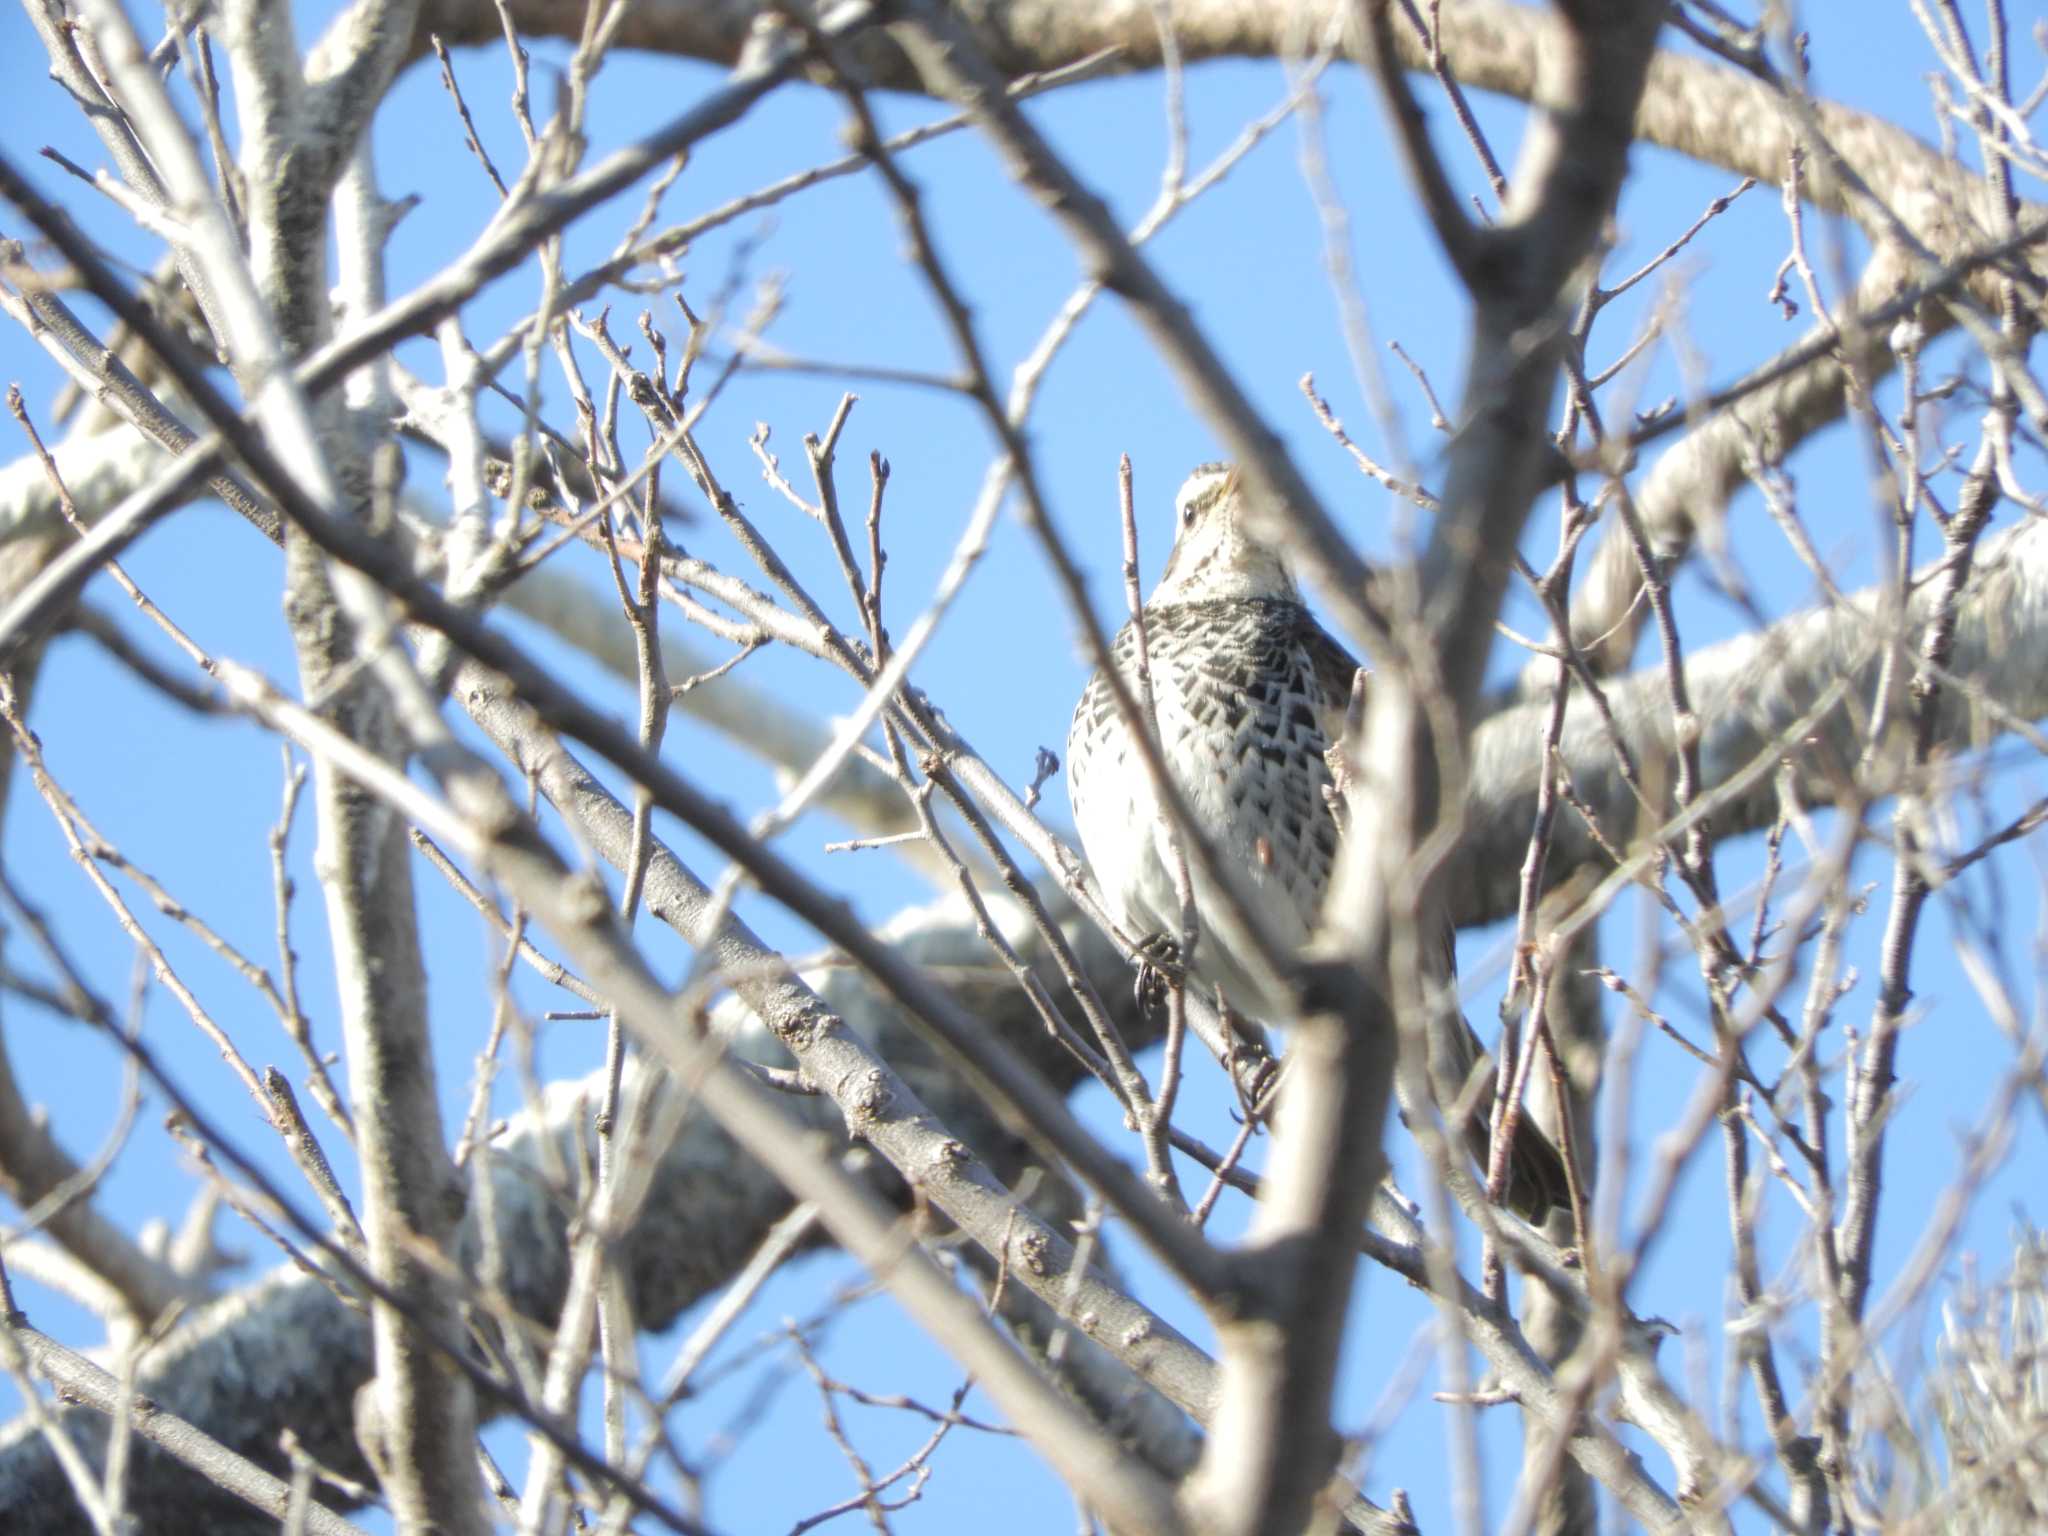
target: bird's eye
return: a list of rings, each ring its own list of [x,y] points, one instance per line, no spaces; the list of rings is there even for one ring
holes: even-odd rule
[[[1183,527],[1191,526],[1196,519],[1197,507],[1195,503],[1189,502],[1182,507],[1180,520]]]

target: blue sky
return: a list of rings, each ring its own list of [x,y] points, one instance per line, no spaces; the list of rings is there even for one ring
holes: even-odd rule
[[[1358,543],[1385,554],[1397,513],[1321,432],[1295,388],[1308,371],[1360,442],[1433,478],[1444,446],[1404,369],[1377,354],[1401,422],[1399,450],[1378,431],[1348,358],[1291,123],[1164,232],[1149,251]],[[52,647],[33,712],[54,770],[108,837],[263,961],[275,953],[264,834],[278,812],[277,744],[244,722],[191,719],[70,638]],[[955,360],[884,196],[869,177],[832,182],[702,240],[685,261],[693,304],[736,280],[741,312],[766,278],[784,293],[770,339],[793,356],[838,364],[951,371]],[[1134,459],[1148,581],[1165,554],[1172,488],[1217,448],[1125,314],[1106,301],[1091,312],[1050,373],[1029,433],[1057,525],[1091,572],[1097,615],[1117,616],[1116,458]],[[992,764],[1022,784],[1040,745],[1059,751],[1085,669],[1036,547],[1008,517],[915,678]],[[1350,220],[1350,256],[1378,343],[1399,340],[1450,406],[1457,397],[1464,328],[1460,302],[1356,71],[1338,67],[1325,82],[1326,153]],[[1954,961],[1947,909],[1936,902],[1914,967],[1920,1017],[1900,1056],[1907,1089],[1879,1250],[1880,1292],[1908,1255],[2011,1056]],[[1071,250],[981,143],[961,133],[906,155],[949,268],[966,289],[1000,385],[1081,276]],[[861,486],[870,448],[890,459],[888,601],[899,634],[943,567],[993,450],[988,431],[961,397],[882,381],[865,383],[841,446],[842,488]],[[723,1530],[776,1531],[855,1487],[816,1429],[817,1400],[799,1372],[770,1389],[758,1362],[683,1412],[680,1438],[723,1470],[708,1483],[706,1516]],[[126,561],[145,589],[207,647],[290,682],[275,552],[217,507],[172,518]],[[423,198],[391,243],[390,288],[399,293],[459,252],[495,204],[429,62],[401,80],[376,129],[384,192]],[[1680,257],[1685,340],[1706,380],[1735,377],[1801,333],[1764,300],[1786,238],[1776,189],[1756,188]],[[1636,1305],[1679,1326],[1664,1355],[1674,1380],[1703,1391],[1710,1423],[1734,1410],[1756,1443],[1746,1389],[1723,1375],[1727,1232],[1716,1140],[1688,1168],[1683,1216],[1637,1284]],[[827,544],[761,481],[745,442],[759,420],[793,469],[806,431],[822,431],[847,382],[787,373],[741,373],[701,434],[726,483],[833,613],[850,618]],[[1083,84],[1033,105],[1033,116],[1129,224],[1154,195],[1166,141],[1158,75]],[[1904,6],[1810,5],[1816,89],[1932,137],[1927,53]],[[841,104],[801,86],[777,93],[696,154],[664,202],[677,220],[840,152]],[[1021,1442],[959,1432],[901,1530],[955,1530],[970,1516],[991,1536],[1072,1521],[1068,1498]],[[79,1031],[9,999],[4,1012],[17,1070],[76,1156],[88,1154],[115,1119],[117,1059]],[[459,1116],[496,956],[473,917],[424,869],[420,875],[444,1103]],[[20,781],[0,849],[111,998],[128,996],[132,954]],[[1792,463],[1815,542],[1851,587],[1869,580],[1876,519],[1861,451],[1837,428]],[[958,1377],[883,1298],[841,1316],[820,1347],[828,1370],[866,1389],[941,1400]],[[1607,275],[1630,272],[1735,183],[1729,173],[1639,149]],[[1339,1413],[1345,1428],[1363,1427],[1429,1317],[1422,1299],[1384,1275],[1365,1272]],[[713,67],[622,54],[605,65],[588,130],[598,154],[717,86]],[[1423,1400],[1397,1417],[1365,1473],[1369,1493],[1407,1485],[1426,1530],[1451,1529],[1446,1412]],[[25,20],[0,19],[0,80],[31,125],[8,136],[18,161],[47,141],[93,167],[99,146],[49,80]],[[1198,168],[1287,92],[1279,64],[1217,62],[1186,77],[1192,165]],[[124,1226],[180,1217],[193,1185],[151,1102],[100,1196]],[[878,922],[929,891],[888,854],[824,855],[841,827],[813,814],[780,844]],[[144,1024],[189,1091],[213,1103],[244,1147],[270,1152],[253,1109],[174,1003],[152,989]],[[2015,995],[2032,1008],[2038,959],[2037,854],[2023,842],[1997,861],[1997,889],[1980,888]],[[254,1061],[289,1060],[273,1019],[213,960],[166,923],[150,926]],[[1963,1243],[1999,1269],[2044,1152],[2038,1114],[1973,1204]],[[1811,602],[1811,581],[1751,497],[1730,510],[1734,556],[1769,614]],[[665,750],[689,774],[747,812],[772,797],[758,762],[679,716]],[[294,835],[301,986],[323,1044],[337,1044],[308,823]],[[458,54],[462,83],[484,140],[508,175],[521,160],[502,49]],[[855,1271],[827,1256],[802,1262],[768,1288],[734,1341],[815,1311]],[[1653,1040],[1640,1070],[1632,1135],[1640,1151],[1680,1113],[1694,1082],[1689,1064]],[[823,715],[851,707],[854,689],[815,663],[769,649],[739,674]],[[30,170],[112,248],[145,266],[154,253],[106,203],[40,160]],[[1867,851],[1859,872],[1879,885],[1849,947],[1864,980],[1842,1005],[1845,1021],[1867,1019],[1890,866]],[[1745,618],[1694,571],[1678,584],[1689,648],[1741,630]],[[471,340],[483,345],[532,306],[535,278],[526,270],[498,282],[464,311]],[[926,1433],[909,1415],[845,1407],[870,1463],[888,1467]],[[1481,1029],[1494,1016],[1504,933],[1466,934],[1460,958]],[[1488,1525],[1505,1513],[1516,1439],[1510,1410],[1483,1414]],[[18,333],[0,342],[0,359],[46,427],[55,369]],[[599,1059],[592,1025],[554,1024],[541,1037],[542,1072],[571,1078]],[[568,270],[605,255],[641,202],[636,188],[569,237]],[[1984,816],[2008,814],[2038,793],[2037,765],[2010,747],[1999,754]],[[1692,961],[1669,951],[1660,1003],[1681,1024],[1698,1025]],[[1593,352],[1612,358],[1662,291],[1654,281],[1617,305]],[[1141,1294],[1199,1337],[1202,1331],[1127,1242],[1116,1247]],[[1608,963],[1633,966],[1646,918],[1627,897],[1607,922]],[[1761,869],[1761,839],[1746,838],[1719,853],[1723,890],[1743,892]],[[94,1336],[83,1314],[38,1291],[26,1302],[37,1322],[81,1343]],[[798,954],[816,938],[759,900],[741,903],[762,934]],[[1794,1216],[1777,1196],[1764,1225],[1768,1273],[1793,1262]],[[1521,108],[1478,97],[1480,121],[1511,166]],[[571,654],[561,668],[630,714],[630,690]],[[1215,1141],[1224,1101],[1199,1073],[1186,1114]],[[547,110],[565,49],[535,45],[535,108]],[[1670,348],[1658,348],[1640,392],[1647,403],[1680,387]],[[725,1453],[717,1434],[763,1391],[765,1420]],[[1477,166],[1433,113],[1453,177],[1482,192]],[[1540,566],[1555,543],[1555,506],[1533,513],[1526,548]],[[1863,244],[1853,231],[1811,221],[1819,257],[1837,240],[1852,271]],[[877,103],[890,128],[929,119],[931,103],[893,96]],[[666,933],[644,924],[657,965],[679,976],[687,958]],[[691,548],[738,571],[739,554],[701,523]],[[718,862],[672,826],[679,851],[708,879]],[[490,1442],[518,1478],[520,1438],[498,1425]],[[225,1238],[268,1267],[265,1243],[227,1221]],[[433,345],[415,340],[401,355],[437,380]],[[1099,1093],[1080,1101],[1107,1136],[1120,1134]],[[1507,622],[1536,632],[1534,605],[1515,595]],[[411,483],[431,493],[441,468],[417,455]],[[629,337],[637,301],[619,300],[613,333]],[[1805,1331],[1793,1326],[1785,1355],[1797,1379]],[[658,1373],[667,1341],[648,1339],[642,1354]]]

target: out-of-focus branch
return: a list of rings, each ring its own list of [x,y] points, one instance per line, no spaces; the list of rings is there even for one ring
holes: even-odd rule
[[[1393,64],[1394,31],[1387,3],[1360,5],[1356,18],[1430,214],[1469,291],[1473,336],[1438,517],[1419,560],[1378,584],[1387,642],[1371,689],[1347,798],[1347,829],[1310,953],[1325,966],[1322,995],[1293,1037],[1274,1150],[1246,1249],[1247,1325],[1224,1332],[1222,1407],[1191,1497],[1220,1531],[1293,1530],[1307,1514],[1334,1448],[1327,1426],[1337,1358],[1349,1312],[1357,1232],[1385,1164],[1380,1135],[1399,1070],[1412,1120],[1428,1101],[1426,1069],[1449,1020],[1432,1022],[1427,962],[1439,918],[1437,867],[1459,833],[1456,775],[1519,534],[1545,472],[1548,414],[1564,349],[1563,307],[1623,182],[1635,112],[1664,10],[1654,0],[1566,6],[1537,82],[1544,109],[1532,117],[1498,226],[1476,230],[1443,192],[1446,180]],[[1667,1512],[1646,1500],[1633,1511],[1660,1524]]]

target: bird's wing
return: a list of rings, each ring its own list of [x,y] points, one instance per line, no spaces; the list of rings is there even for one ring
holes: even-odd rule
[[[1318,715],[1326,736],[1333,742],[1341,737],[1354,678],[1362,664],[1304,609],[1301,615],[1299,641],[1309,656],[1325,702]]]

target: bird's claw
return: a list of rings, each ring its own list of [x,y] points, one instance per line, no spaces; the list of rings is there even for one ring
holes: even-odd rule
[[[1279,1069],[1279,1062],[1272,1053],[1265,1031],[1255,1022],[1245,1018],[1219,999],[1226,1033],[1233,1043],[1224,1065],[1238,1096],[1240,1112],[1245,1120],[1258,1120],[1269,1106]]]
[[[1186,980],[1180,961],[1179,942],[1165,933],[1154,933],[1137,945],[1139,960],[1134,986],[1134,1000],[1142,1016],[1150,1016],[1168,1007],[1174,986]]]
[[[1230,1064],[1230,1074],[1240,1096],[1240,1107],[1247,1118],[1254,1118],[1262,1113],[1277,1078],[1279,1064],[1263,1044],[1247,1042],[1239,1045]]]

